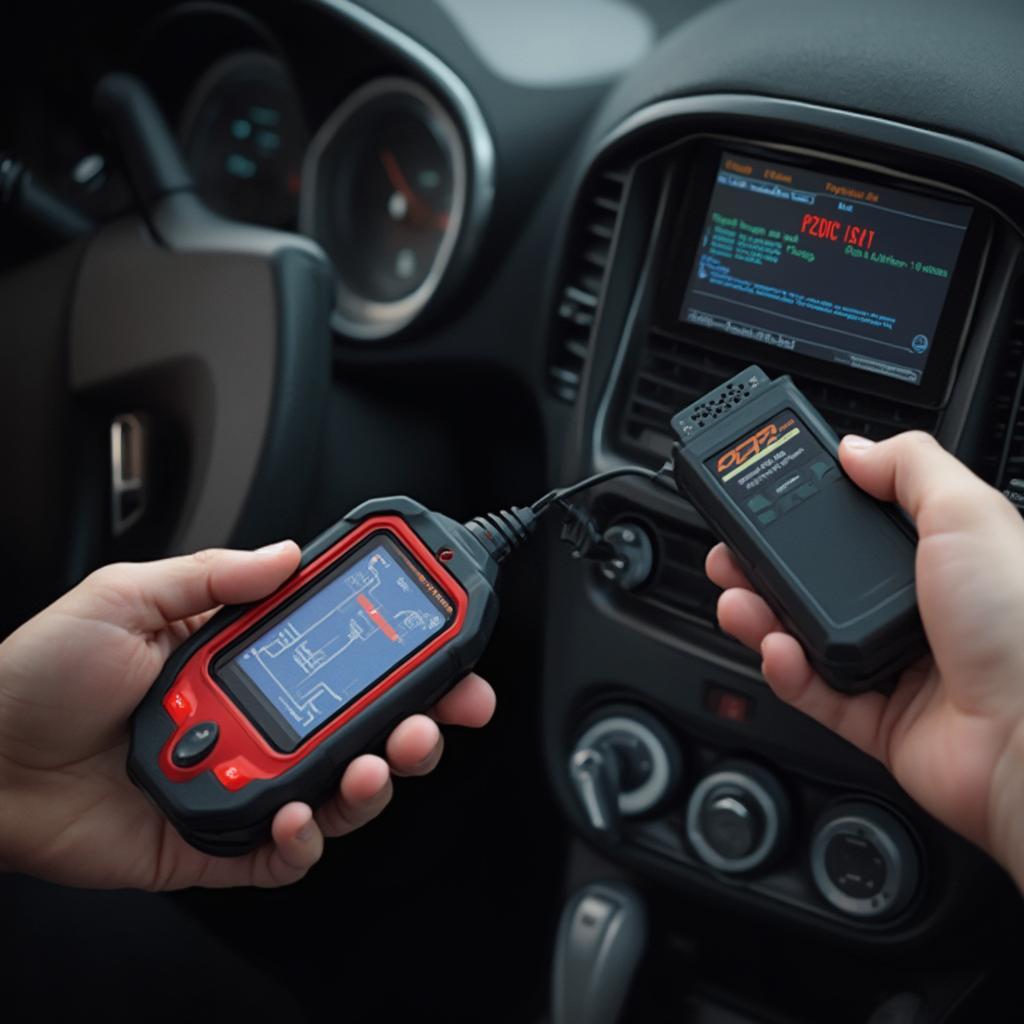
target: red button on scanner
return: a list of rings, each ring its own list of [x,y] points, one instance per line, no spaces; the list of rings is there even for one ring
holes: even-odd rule
[[[234,761],[224,762],[214,767],[214,773],[219,782],[229,790],[235,791],[243,787],[253,780],[249,773],[245,762],[240,759]]]
[[[166,695],[162,704],[177,726],[181,724],[195,712],[195,702],[190,693],[182,689],[172,691]]]

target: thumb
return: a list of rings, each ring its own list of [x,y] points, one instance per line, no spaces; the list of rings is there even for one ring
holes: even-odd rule
[[[243,603],[264,597],[285,581],[297,568],[301,556],[297,543],[287,540],[252,551],[208,549],[191,554],[144,563],[124,563],[107,566],[89,576],[82,586],[110,597],[112,606],[123,610],[122,626],[145,632],[158,631],[169,623],[203,612],[218,605]]]
[[[869,494],[883,501],[895,501],[910,515],[921,535],[966,526],[977,528],[988,510],[1001,511],[993,500],[998,494],[937,442],[931,435],[920,431],[910,431],[876,443],[855,435],[848,435],[842,439],[839,452],[842,466],[852,480]]]

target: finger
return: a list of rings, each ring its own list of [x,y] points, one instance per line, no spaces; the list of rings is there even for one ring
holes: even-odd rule
[[[710,549],[705,561],[705,571],[712,583],[724,589],[735,588],[753,590],[752,586],[730,550],[724,543],[719,543]]]
[[[779,698],[834,732],[866,753],[887,762],[888,734],[919,683],[904,685],[890,699],[876,691],[850,696],[832,688],[813,670],[797,640],[787,633],[773,632],[765,636],[761,644],[762,672],[771,689]]]
[[[204,612],[184,618],[168,624],[166,631],[173,645],[176,646],[194,634],[216,614],[219,608],[212,608]]]
[[[279,809],[272,822],[272,839],[257,850],[241,858],[209,857],[199,882],[204,887],[223,887],[245,885],[260,887],[276,887],[288,885],[300,880],[319,859],[323,853],[324,838],[316,824],[309,806],[299,802],[292,802]]]
[[[427,774],[435,767],[443,751],[443,738],[436,722],[426,715],[419,714],[408,717],[393,730],[386,743],[386,755],[394,774],[402,776],[415,776]]]
[[[312,810],[306,803],[292,802],[281,808],[276,814],[272,824],[273,847],[266,853],[266,885],[283,885],[290,884],[301,879],[321,857],[324,845],[324,838],[314,819]]]
[[[495,692],[488,682],[475,673],[470,673],[437,702],[428,715],[439,723],[479,728],[487,724],[493,715],[496,704]]]
[[[347,834],[364,825],[380,814],[390,801],[393,791],[388,765],[383,759],[375,755],[366,754],[355,758],[347,767],[341,779],[337,792],[316,811],[316,820],[326,837],[332,838]]]
[[[156,632],[170,623],[204,612],[217,605],[249,602],[265,596],[286,580],[298,566],[301,551],[293,541],[284,541],[252,552],[223,549],[210,549],[183,556],[145,563],[125,563],[107,566],[93,574],[86,583],[107,595],[109,603],[119,609],[124,626],[146,632]]]
[[[733,588],[723,592],[718,599],[717,610],[718,620],[721,628],[752,650],[758,651],[762,641],[767,634],[783,630],[783,626],[762,598],[749,590]]]
[[[1005,510],[998,494],[951,454],[941,447],[931,435],[920,431],[910,431],[877,443],[854,435],[844,437],[840,446],[840,461],[851,479],[874,497],[887,501],[895,501],[913,518],[921,535],[933,532],[956,530],[966,526],[977,529],[980,514],[988,510],[1004,518]]]

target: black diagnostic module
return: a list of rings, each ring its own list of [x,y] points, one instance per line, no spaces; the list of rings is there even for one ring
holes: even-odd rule
[[[899,508],[872,498],[849,480],[838,462],[838,437],[787,375],[771,381],[761,369],[752,365],[677,414],[671,422],[679,440],[672,458],[677,485],[730,548],[751,581],[781,621],[801,643],[813,667],[833,688],[850,694],[881,687],[928,649],[917,610],[914,570],[916,535]]]

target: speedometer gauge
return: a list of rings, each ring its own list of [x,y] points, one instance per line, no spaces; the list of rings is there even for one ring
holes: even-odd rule
[[[436,293],[454,251],[466,205],[467,177],[465,150],[460,132],[449,113],[427,89],[407,79],[388,78],[372,81],[351,95],[316,134],[304,164],[300,223],[303,231],[319,240],[333,259],[339,277],[335,325],[351,338],[374,339],[394,334],[420,313]]]
[[[294,227],[297,218],[301,166],[308,138],[300,101],[287,68],[278,58],[259,52],[241,52],[230,55],[212,66],[197,84],[184,110],[181,133],[186,157],[202,199],[214,210],[230,218],[284,228]]]

